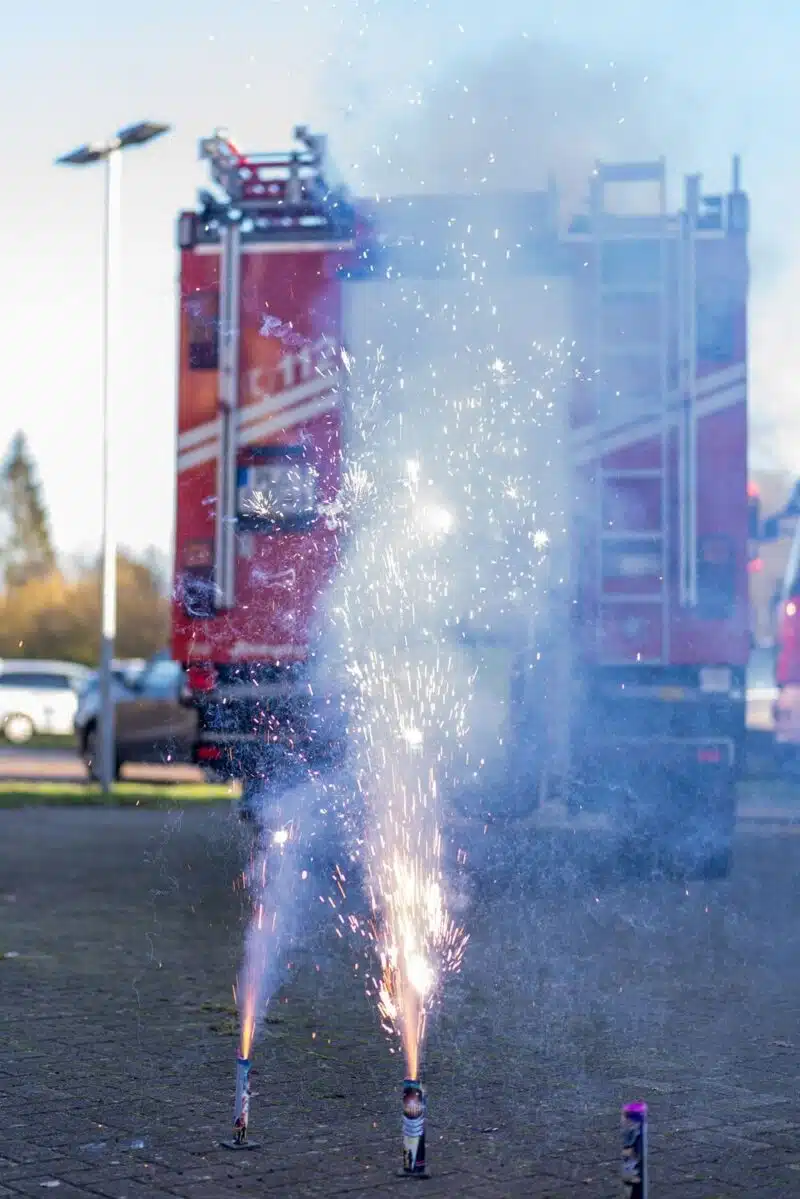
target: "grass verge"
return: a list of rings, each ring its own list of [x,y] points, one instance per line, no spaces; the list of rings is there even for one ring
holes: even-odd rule
[[[240,793],[237,784],[214,785],[210,784],[151,784],[132,782],[115,783],[110,796],[104,797],[98,784],[93,784],[0,780],[0,808],[18,808],[34,806],[98,806],[160,808],[211,802],[229,801]]]
[[[50,781],[10,780],[0,779],[0,808],[19,808],[33,806],[108,806],[156,808],[229,801],[240,794],[240,784],[118,782],[114,784],[110,797],[103,797],[99,784]],[[745,780],[738,785],[739,802],[757,807],[788,803],[800,805],[800,781],[775,779],[771,781]]]

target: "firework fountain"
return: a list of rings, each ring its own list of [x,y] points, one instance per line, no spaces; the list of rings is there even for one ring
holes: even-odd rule
[[[443,808],[451,791],[481,773],[469,752],[469,723],[477,670],[457,638],[464,616],[479,625],[498,604],[503,617],[536,611],[536,585],[552,536],[540,524],[540,512],[552,527],[564,523],[552,485],[546,502],[539,505],[524,438],[546,423],[553,408],[553,394],[562,383],[562,355],[528,345],[526,366],[535,364],[541,386],[533,392],[488,343],[485,352],[465,352],[460,366],[444,362],[441,375],[431,366],[408,374],[395,368],[388,382],[383,349],[376,354],[360,381],[367,419],[361,421],[365,448],[357,470],[364,481],[372,479],[370,519],[354,530],[352,552],[332,604],[342,651],[356,695],[353,724],[357,782],[366,813],[363,854],[371,916],[368,931],[379,967],[367,983],[386,1031],[401,1044],[405,1067],[403,1087],[403,1173],[424,1176],[427,1099],[422,1083],[427,1024],[447,975],[459,971],[469,936],[450,915],[443,866]],[[453,323],[453,312],[437,314]]]
[[[297,834],[295,824],[290,822],[283,827],[268,830],[260,825],[248,865],[239,882],[249,898],[251,916],[245,939],[242,965],[234,992],[239,1017],[240,1031],[236,1063],[236,1079],[232,1139],[222,1142],[225,1147],[239,1150],[256,1148],[256,1143],[249,1139],[250,1081],[252,1050],[270,998],[276,988],[280,965],[280,954],[290,936],[289,919],[294,909],[292,892],[301,878],[296,858]]]

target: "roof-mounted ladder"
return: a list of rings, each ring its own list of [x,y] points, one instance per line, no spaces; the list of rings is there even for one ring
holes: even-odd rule
[[[667,406],[669,390],[669,219],[667,207],[665,162],[597,164],[590,193],[590,239],[594,242],[596,410],[598,438],[630,425],[630,445],[641,439],[658,443],[655,461],[639,467],[607,468],[602,463],[611,453],[600,449],[596,475],[596,510],[601,532],[597,540],[598,614],[597,634],[599,659],[610,663],[617,655],[604,644],[606,627],[627,629],[633,653],[623,660],[656,663],[668,661],[669,647]],[[640,495],[657,493],[658,515],[654,524],[644,527],[641,519],[610,524],[608,515],[619,503],[624,513],[639,488]],[[644,605],[658,608],[659,644],[643,652],[636,649],[640,633],[641,613]],[[620,313],[637,311],[648,314],[635,341],[620,322]],[[656,190],[656,205],[643,215],[635,201],[644,184]],[[612,186],[629,201],[620,214],[607,206],[607,190]],[[651,431],[637,437],[636,422]],[[619,605],[625,605],[632,614],[626,619]]]

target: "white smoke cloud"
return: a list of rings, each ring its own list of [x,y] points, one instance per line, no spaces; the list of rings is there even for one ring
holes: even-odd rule
[[[337,111],[346,114],[335,139],[361,188],[382,194],[521,190],[541,188],[554,175],[565,214],[583,205],[588,175],[596,159],[618,160],[666,157],[670,168],[670,204],[680,206],[683,173],[706,168],[711,190],[727,185],[697,148],[703,135],[702,98],[690,85],[654,72],[652,67],[629,59],[613,63],[600,59],[591,49],[520,37],[489,46],[482,53],[443,62],[439,48],[429,41],[411,53],[402,40],[387,35],[393,29],[385,8],[380,44],[399,48],[399,54],[376,54],[377,39],[343,64],[339,58],[322,91],[336,98]],[[750,315],[750,371],[751,455],[754,466],[799,471],[800,417],[795,397],[798,366],[793,315],[800,276],[800,247],[782,245],[779,255],[761,214],[757,193],[754,199],[753,280]],[[725,158],[732,147],[720,146]]]
[[[789,243],[772,272],[765,262],[762,274],[755,265],[750,312],[750,389],[751,463],[753,468],[787,471],[794,475],[800,471],[800,407],[797,402],[800,362],[797,346],[797,298],[800,293],[800,247]]]
[[[435,69],[408,68],[406,84],[398,83],[395,69],[382,63],[360,66],[353,81],[348,70],[338,81],[337,96],[349,93],[350,130],[344,131],[350,154],[359,162],[369,183],[381,193],[495,191],[540,188],[554,174],[563,195],[580,198],[595,159],[653,158],[677,152],[685,160],[689,146],[690,108],[686,97],[637,64],[598,62],[594,54],[528,38],[517,38]]]

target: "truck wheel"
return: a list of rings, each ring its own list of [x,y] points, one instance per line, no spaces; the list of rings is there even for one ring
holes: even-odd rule
[[[678,865],[693,877],[710,880],[724,878],[729,875],[732,865],[737,799],[735,781],[730,777],[703,781],[696,786],[691,797],[693,801],[683,813],[683,825],[681,829],[681,846]]]
[[[733,845],[736,820],[737,796],[734,780],[727,780],[710,789],[706,797],[707,830],[708,838],[705,852],[700,861],[698,872],[701,877],[709,880],[726,878],[732,869]]]
[[[701,865],[700,876],[706,880],[718,880],[727,878],[730,873],[732,865],[732,848],[720,851],[706,858]]]

